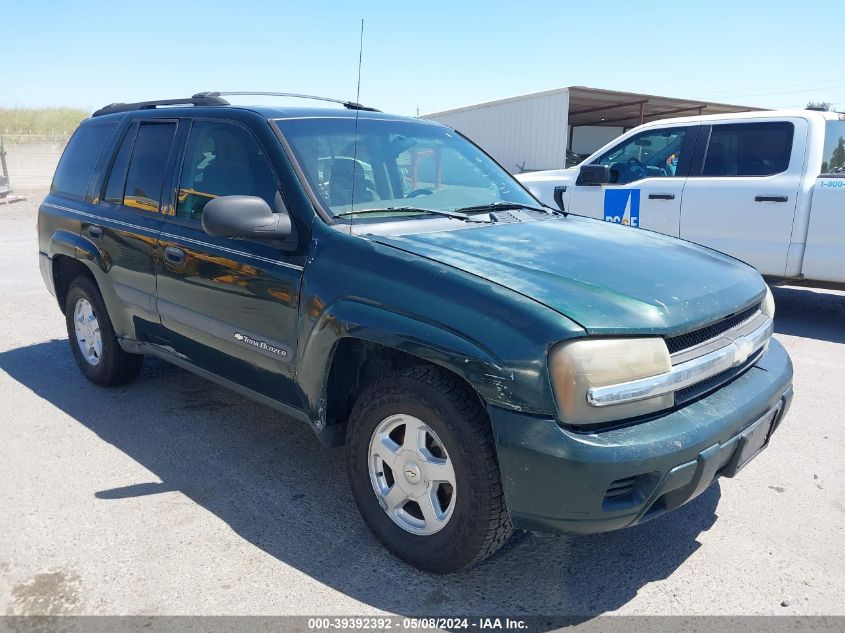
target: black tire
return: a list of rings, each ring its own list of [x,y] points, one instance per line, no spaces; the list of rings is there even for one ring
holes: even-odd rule
[[[106,387],[122,385],[137,377],[143,365],[143,355],[126,353],[119,345],[103,299],[95,283],[87,277],[79,276],[71,283],[66,296],[65,308],[66,322],[69,340],[73,355],[80,370],[91,382]],[[74,315],[76,304],[81,299],[85,299],[91,304],[93,312],[97,319],[102,340],[102,354],[96,364],[89,363],[83,355],[77,340],[74,322]]]
[[[489,419],[477,396],[457,377],[436,366],[419,366],[381,377],[367,386],[354,405],[347,428],[347,441],[349,453],[349,474],[352,492],[362,517],[382,544],[399,558],[423,570],[440,574],[456,572],[493,554],[508,540],[513,531],[505,503]],[[440,531],[429,535],[412,534],[395,523],[381,507],[371,482],[368,461],[371,436],[383,420],[399,413],[414,416],[429,426],[438,435],[454,467],[456,486],[455,504],[450,519]]]

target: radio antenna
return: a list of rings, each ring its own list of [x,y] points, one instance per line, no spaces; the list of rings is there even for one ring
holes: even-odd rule
[[[354,221],[354,214],[355,194],[356,172],[358,168],[357,158],[358,130],[359,114],[360,110],[356,109],[355,114],[353,152],[352,177],[352,184],[350,212],[350,235],[352,232],[352,228]],[[360,103],[361,72],[362,66],[363,39],[364,33],[364,20],[362,17],[361,24],[359,46],[358,75],[357,78],[356,103]]]

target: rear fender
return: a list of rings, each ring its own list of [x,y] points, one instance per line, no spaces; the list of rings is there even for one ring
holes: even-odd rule
[[[120,302],[111,284],[107,283],[107,275],[111,267],[107,254],[103,252],[90,240],[78,234],[64,230],[59,230],[53,233],[48,244],[47,256],[54,262],[53,267],[54,283],[57,272],[55,262],[57,257],[67,257],[80,262],[89,270],[94,279],[103,298],[115,331],[121,334],[134,335],[134,327],[132,323],[127,321],[120,307]]]
[[[103,254],[92,241],[78,234],[65,230],[58,230],[52,234],[49,242],[47,255],[52,259],[58,255],[63,255],[85,262],[89,268],[98,268],[103,273],[107,273],[110,266]]]

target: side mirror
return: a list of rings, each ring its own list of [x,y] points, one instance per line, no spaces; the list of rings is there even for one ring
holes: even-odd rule
[[[610,184],[610,166],[606,165],[592,165],[581,165],[579,172],[579,184],[588,186],[595,185]]]
[[[258,196],[229,195],[212,199],[205,205],[202,215],[202,225],[205,232],[211,236],[224,237],[262,239],[284,239],[290,236],[292,232],[291,218],[286,210],[274,213],[266,201]]]

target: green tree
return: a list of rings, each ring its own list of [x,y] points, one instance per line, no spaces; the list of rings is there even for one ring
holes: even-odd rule
[[[829,171],[839,168],[845,167],[845,138],[839,136],[838,142],[831,155],[828,165]]]

